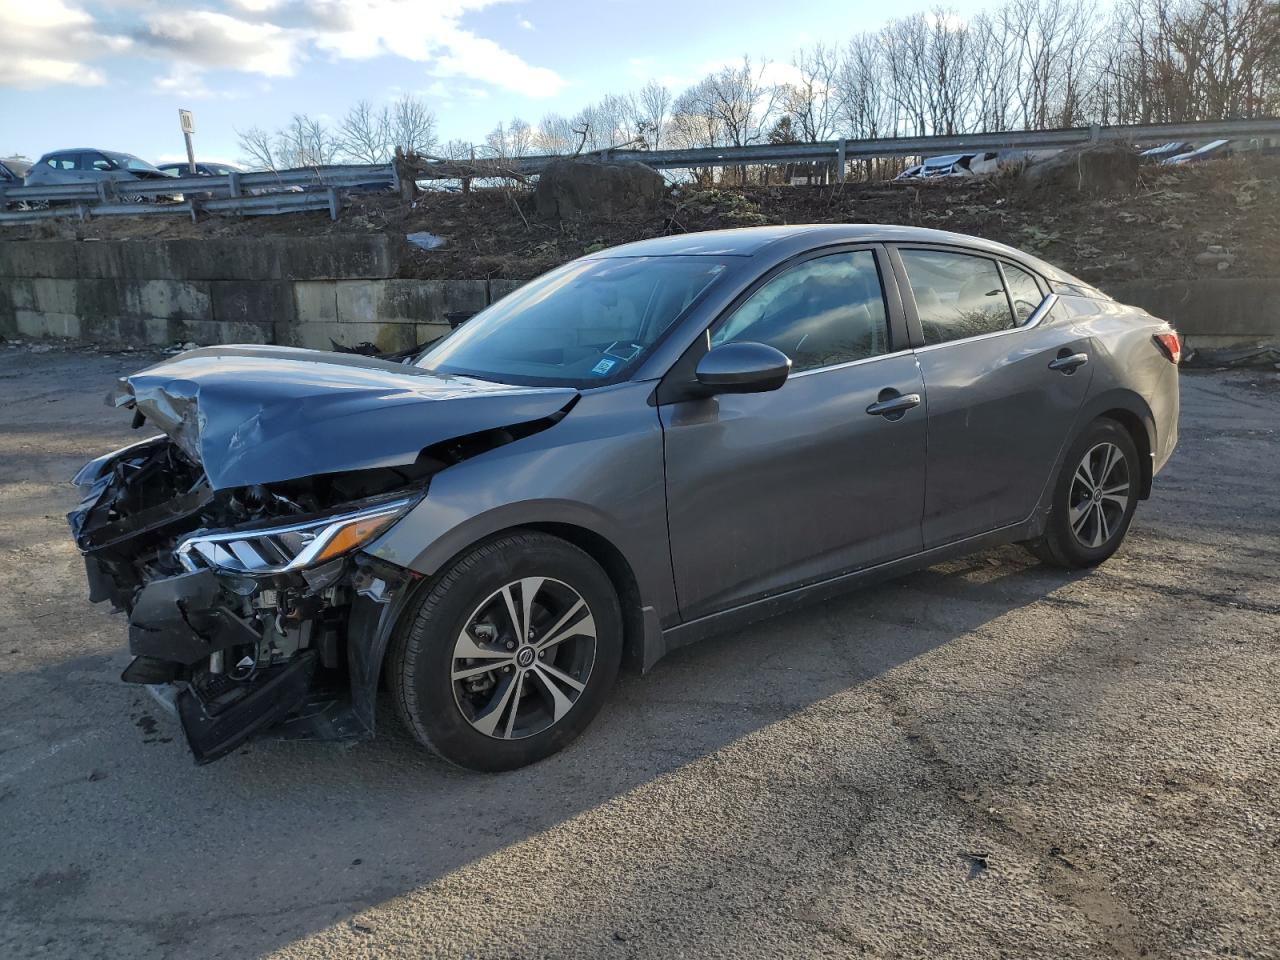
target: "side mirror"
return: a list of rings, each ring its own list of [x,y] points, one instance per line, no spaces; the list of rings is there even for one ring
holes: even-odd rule
[[[756,393],[776,390],[783,385],[790,373],[791,361],[787,356],[775,348],[762,343],[745,341],[729,343],[714,347],[705,354],[696,367],[695,374],[697,381],[711,393]]]

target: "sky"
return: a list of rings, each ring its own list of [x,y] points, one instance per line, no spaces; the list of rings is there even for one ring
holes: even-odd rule
[[[652,78],[667,83],[675,92],[744,53],[773,60],[783,69],[798,47],[842,41],[858,31],[878,28],[886,18],[934,7],[931,2],[886,4],[855,0],[806,0],[800,5],[758,0],[713,3],[688,0],[199,0],[0,0],[0,157],[20,153],[32,158],[58,148],[89,146],[126,151],[156,163],[186,158],[177,112],[180,107],[193,110],[197,159],[235,161],[240,158],[236,130],[255,126],[276,130],[298,111],[336,121],[359,99],[382,105],[408,92],[422,97],[437,116],[440,138],[479,141],[498,123],[519,116],[533,123],[550,110],[569,115],[605,94],[638,88]],[[963,17],[987,5],[978,0],[954,0],[946,5]]]

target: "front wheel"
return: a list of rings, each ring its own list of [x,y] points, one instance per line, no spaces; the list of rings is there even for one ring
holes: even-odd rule
[[[1043,536],[1028,545],[1039,558],[1057,566],[1079,568],[1094,566],[1109,558],[1119,547],[1131,522],[1138,500],[1140,469],[1137,449],[1128,432],[1116,421],[1102,417],[1088,427],[1069,450],[1055,484],[1050,515]]]
[[[389,653],[388,678],[400,717],[423,745],[454,764],[482,771],[509,770],[532,763],[562,749],[590,723],[602,705],[617,676],[622,652],[622,620],[617,596],[607,575],[587,553],[557,537],[531,532],[503,536],[476,547],[437,578],[394,639]]]

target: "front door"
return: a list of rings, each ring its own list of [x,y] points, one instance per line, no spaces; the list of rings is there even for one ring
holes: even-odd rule
[[[914,355],[890,331],[890,314],[881,280],[882,253],[865,247],[812,257],[772,275],[711,327],[701,346],[738,341],[768,342],[793,359],[792,375],[778,391],[756,394],[728,394],[660,406],[665,442],[669,537],[677,592],[683,617],[690,620],[783,590],[920,551],[924,472],[926,411],[923,386]]]
[[[1047,291],[1032,274],[1009,262],[956,250],[903,248],[898,251],[911,289],[911,296],[924,344],[916,353],[929,398],[928,447],[923,535],[926,549],[1026,520],[1037,503],[1087,394],[1094,367],[1088,364],[1091,342],[1087,335],[1056,315],[1048,302],[1038,309]]]

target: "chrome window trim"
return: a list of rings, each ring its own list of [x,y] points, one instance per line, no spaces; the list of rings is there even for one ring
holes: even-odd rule
[[[1024,324],[1006,329],[999,330],[960,339],[950,340],[935,344],[927,344],[915,349],[917,353],[926,352],[955,345],[974,342],[1023,332],[1037,327],[1058,301],[1060,297],[1055,293],[1049,293]]]
[[[913,351],[909,347],[900,350],[830,365],[808,369],[789,374],[787,381],[798,378],[820,373],[842,369],[898,356],[908,355]]]

